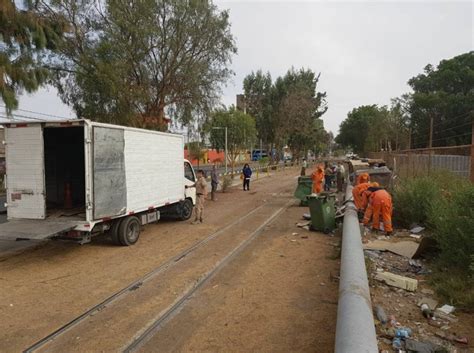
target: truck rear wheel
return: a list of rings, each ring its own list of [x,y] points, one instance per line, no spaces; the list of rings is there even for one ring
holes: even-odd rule
[[[119,228],[122,221],[122,219],[120,218],[114,221],[110,229],[110,233],[111,237],[113,243],[117,245],[122,245],[119,239]]]
[[[178,207],[178,216],[181,221],[185,221],[191,218],[193,210],[193,204],[191,200],[187,199],[180,203],[180,205]]]
[[[140,234],[140,230],[141,226],[139,219],[135,216],[131,216],[126,218],[121,221],[118,230],[118,239],[121,245],[125,246],[129,246],[135,244],[138,240]]]

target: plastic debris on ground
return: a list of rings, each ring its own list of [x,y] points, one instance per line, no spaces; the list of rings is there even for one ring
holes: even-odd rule
[[[439,299],[433,289],[429,288],[426,274],[430,272],[427,261],[421,257],[413,258],[396,254],[395,252],[387,251],[384,244],[383,250],[365,247],[364,254],[368,262],[368,274],[371,292],[371,298],[379,348],[379,352],[393,352],[466,353],[471,352],[469,344],[472,335],[469,323],[462,320],[456,315],[456,310],[448,305],[439,305]],[[419,240],[409,237],[409,231],[404,231],[404,237],[414,243]],[[374,232],[369,232],[367,239],[374,241],[375,236]]]
[[[425,231],[425,228],[420,226],[415,226],[411,228],[410,231],[412,233],[417,234],[423,231],[424,229]]]

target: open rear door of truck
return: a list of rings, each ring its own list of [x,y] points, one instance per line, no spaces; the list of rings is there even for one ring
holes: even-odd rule
[[[7,191],[8,218],[29,219],[44,219],[46,214],[45,205],[44,151],[43,132],[41,124],[12,124],[12,127],[7,126],[5,130],[6,152]]]
[[[18,219],[14,219],[0,225],[0,240],[14,240],[18,239],[39,240],[51,238],[55,236],[73,229],[78,223],[70,220],[40,220]]]

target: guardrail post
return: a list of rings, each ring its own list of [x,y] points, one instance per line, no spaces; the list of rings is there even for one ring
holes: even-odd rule
[[[340,279],[335,348],[335,353],[378,353],[377,342],[375,331],[370,295],[361,238],[360,230],[356,207],[352,201],[348,201],[346,204],[343,226]],[[352,186],[348,185],[346,191],[346,200],[352,199]]]

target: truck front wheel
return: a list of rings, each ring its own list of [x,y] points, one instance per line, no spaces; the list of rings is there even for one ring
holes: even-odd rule
[[[139,219],[135,216],[130,216],[122,220],[119,227],[118,232],[118,239],[121,245],[125,246],[129,246],[135,244],[138,240],[140,234],[140,230],[141,226]]]
[[[193,210],[193,204],[191,200],[187,199],[180,203],[180,205],[178,207],[178,215],[180,220],[185,221],[191,218]]]

